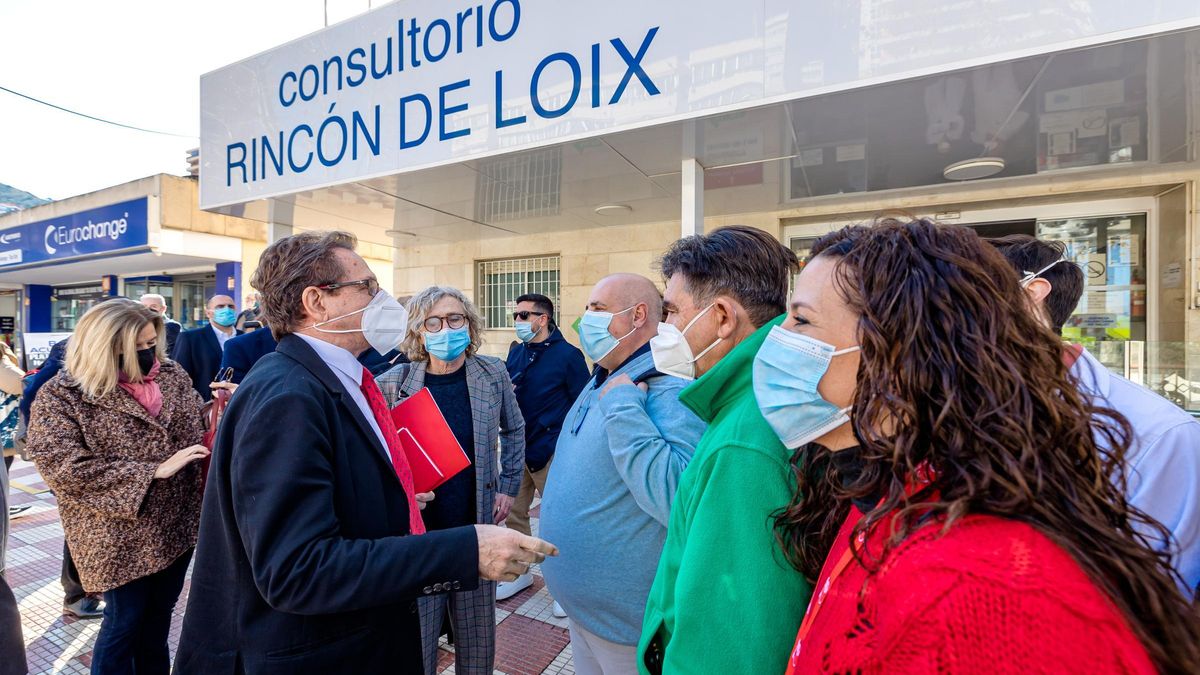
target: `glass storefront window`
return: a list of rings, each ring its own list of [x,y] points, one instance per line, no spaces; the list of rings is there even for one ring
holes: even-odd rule
[[[1083,344],[1091,349],[1099,343],[1146,340],[1147,331],[1146,318],[1147,294],[1146,269],[1146,214],[1134,214],[1120,216],[1038,221],[1037,236],[1044,239],[1062,241],[1067,245],[1066,257],[1085,270],[1085,286],[1083,296],[1063,329],[1064,339]],[[1117,367],[1117,356],[1113,355],[1106,360],[1101,349],[1100,358],[1110,367]]]
[[[51,302],[52,332],[73,332],[78,321],[88,309],[97,304],[112,297],[97,284],[88,286],[60,287],[54,289]]]
[[[185,329],[202,327],[208,323],[205,313],[207,301],[215,292],[215,275],[205,275],[200,277],[188,278],[180,277],[176,278],[175,288],[178,292],[178,314],[174,318],[182,324]]]

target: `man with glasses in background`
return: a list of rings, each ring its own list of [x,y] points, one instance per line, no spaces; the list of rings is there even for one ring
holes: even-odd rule
[[[529,512],[535,492],[542,495],[563,421],[571,405],[580,394],[589,377],[587,365],[580,350],[565,340],[554,319],[554,304],[546,295],[526,294],[519,297],[513,315],[518,342],[512,346],[506,360],[506,365],[525,424],[525,466],[520,491],[506,521],[507,527],[531,536]],[[504,600],[531,586],[533,574],[523,574],[515,582],[501,582],[497,588],[497,600]]]

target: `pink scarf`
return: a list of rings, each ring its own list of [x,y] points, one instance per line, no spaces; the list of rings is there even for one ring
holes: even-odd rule
[[[119,386],[127,392],[153,417],[157,417],[161,412],[163,401],[161,389],[155,379],[160,369],[160,363],[156,360],[149,373],[143,376],[143,381],[139,383],[129,381],[123,371],[119,376]]]

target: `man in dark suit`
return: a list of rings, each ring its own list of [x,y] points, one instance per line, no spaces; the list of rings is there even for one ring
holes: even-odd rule
[[[165,325],[167,348],[168,355],[173,353],[174,347],[178,337],[182,330],[182,325],[178,322],[168,317],[167,312],[166,299],[160,294],[145,294],[140,297],[140,303],[162,315]]]
[[[421,673],[422,659],[416,597],[477,587],[479,579],[512,580],[556,549],[542,540],[486,524],[425,533],[418,506],[433,494],[415,495],[411,472],[377,384],[356,358],[372,344],[386,351],[403,337],[408,317],[379,286],[365,262],[355,252],[352,234],[309,232],[275,241],[262,255],[252,284],[262,292],[263,317],[280,339],[276,350],[259,361],[231,399],[214,445],[188,603],[175,668],[177,674]]]
[[[206,307],[206,315],[209,320],[209,325],[180,333],[175,348],[171,353],[171,358],[182,366],[190,376],[194,387],[204,401],[210,400],[212,395],[210,385],[218,374],[225,343],[237,334],[233,326],[237,317],[234,299],[226,295],[214,295],[209,300]]]

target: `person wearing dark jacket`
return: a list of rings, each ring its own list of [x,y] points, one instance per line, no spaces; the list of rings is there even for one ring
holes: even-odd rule
[[[557,551],[545,542],[489,524],[426,531],[418,506],[433,495],[416,493],[411,469],[377,383],[355,357],[372,345],[389,351],[407,332],[407,312],[381,288],[365,262],[354,252],[355,238],[345,232],[305,233],[274,241],[261,256],[252,285],[261,291],[263,316],[280,341],[275,352],[263,357],[233,395],[217,433],[204,499],[192,581],[174,672],[178,675],[376,673],[420,673],[423,668],[420,623],[415,609],[417,598],[478,587],[481,579],[510,580]]]
[[[203,327],[181,332],[171,356],[191,377],[194,388],[207,403],[212,397],[210,384],[217,377],[225,343],[242,332],[235,330],[236,313],[233,299],[226,295],[213,295],[208,302],[206,312],[209,323]]]
[[[588,381],[590,374],[581,351],[566,341],[555,323],[553,302],[545,295],[527,294],[519,297],[513,316],[519,341],[510,349],[506,364],[526,426],[525,468],[519,493],[506,521],[507,527],[526,534],[531,534],[529,512],[535,491],[542,494],[564,417]],[[503,600],[532,585],[532,575],[527,574],[510,583],[498,584],[497,598]]]

